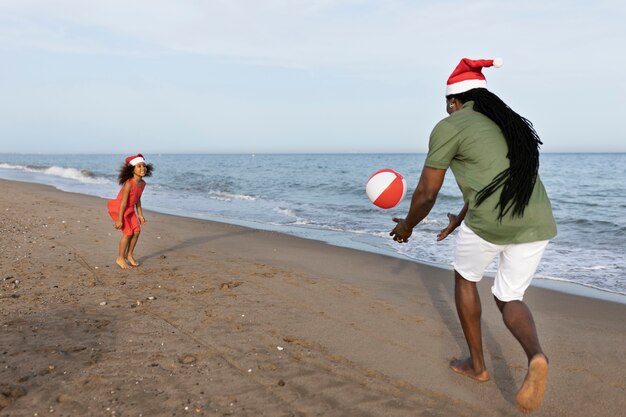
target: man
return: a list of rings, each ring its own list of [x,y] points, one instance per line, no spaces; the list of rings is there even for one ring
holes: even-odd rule
[[[484,362],[481,329],[481,305],[476,285],[495,256],[501,256],[492,291],[496,303],[507,327],[520,343],[528,358],[529,368],[525,379],[517,394],[517,407],[526,414],[540,406],[543,400],[548,368],[548,360],[541,347],[531,312],[522,300],[549,240],[557,234],[549,198],[538,176],[540,140],[530,122],[516,113],[494,94],[487,90],[482,67],[501,66],[501,60],[474,60],[463,58],[449,78],[446,89],[446,109],[449,115],[435,126],[430,137],[428,155],[406,219],[393,218],[397,224],[390,234],[398,242],[407,242],[414,227],[428,215],[443,183],[446,171],[450,167],[462,192],[465,204],[458,216],[449,215],[449,225],[437,236],[440,241],[459,226],[454,264],[456,309],[469,348],[470,358],[452,361],[449,366],[456,372],[481,382],[488,381],[490,377]]]

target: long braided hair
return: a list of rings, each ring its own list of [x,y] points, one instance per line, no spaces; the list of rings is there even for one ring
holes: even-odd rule
[[[515,112],[497,96],[484,88],[476,88],[465,92],[448,96],[448,100],[454,98],[463,103],[474,101],[474,110],[486,116],[499,126],[505,138],[508,148],[507,157],[510,161],[510,166],[495,176],[491,183],[478,192],[475,204],[480,205],[497,190],[502,188],[499,200],[495,208],[499,210],[498,221],[501,221],[512,210],[512,217],[522,217],[530,199],[537,179],[539,166],[539,147],[543,144],[530,121]]]

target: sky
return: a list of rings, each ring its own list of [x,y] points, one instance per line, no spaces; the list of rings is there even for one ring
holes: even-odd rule
[[[503,67],[484,69],[489,88],[517,112],[532,121],[543,142],[543,152],[626,152],[626,141],[621,127],[626,89],[626,1],[583,1],[315,0],[0,0],[0,153],[157,153],[426,152],[431,129],[445,116],[444,95],[446,80],[461,58],[503,58]]]

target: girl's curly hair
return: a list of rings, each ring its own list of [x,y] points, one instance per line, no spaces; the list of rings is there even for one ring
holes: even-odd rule
[[[129,164],[123,164],[120,168],[118,176],[118,181],[119,185],[123,185],[127,180],[133,178],[134,174],[134,166]],[[145,176],[147,177],[151,176],[154,169],[153,165],[150,163],[146,165],[146,172]]]

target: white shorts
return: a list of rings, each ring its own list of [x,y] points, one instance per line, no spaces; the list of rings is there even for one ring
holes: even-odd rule
[[[493,295],[499,300],[505,302],[516,300],[522,300],[525,292],[531,282],[548,242],[548,240],[519,244],[496,245],[485,240],[477,235],[463,222],[459,228],[459,232],[456,239],[456,251],[453,267],[462,277],[469,281],[476,282],[481,280],[485,270],[495,257],[499,254],[499,264],[492,288]]]

